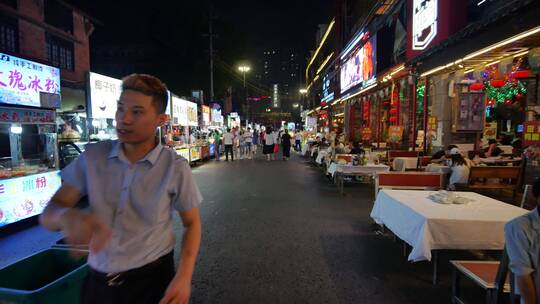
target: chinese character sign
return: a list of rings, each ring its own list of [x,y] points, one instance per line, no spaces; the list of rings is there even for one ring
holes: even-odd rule
[[[172,96],[172,120],[174,125],[188,126],[189,125],[188,114],[188,101],[177,97],[176,96]]]
[[[528,121],[524,123],[523,142],[524,146],[527,146],[536,144],[540,144],[540,121]]]
[[[18,105],[41,107],[40,96],[41,92],[60,95],[60,70],[57,68],[38,63],[2,53],[0,53],[0,103]]]
[[[90,117],[100,119],[114,119],[116,114],[117,104],[121,91],[121,80],[98,74],[90,72],[89,74],[90,88],[90,111],[91,109]]]
[[[0,180],[0,227],[9,224],[22,220],[41,213],[54,193],[58,190],[61,184],[61,179],[59,171],[50,172],[3,180]]]

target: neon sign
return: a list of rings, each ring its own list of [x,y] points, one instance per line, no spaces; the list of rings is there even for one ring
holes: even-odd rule
[[[437,34],[438,12],[438,0],[413,0],[413,14],[412,45],[412,50],[424,50],[433,41]]]

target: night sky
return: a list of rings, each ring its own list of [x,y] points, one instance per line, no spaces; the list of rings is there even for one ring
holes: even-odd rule
[[[174,92],[180,95],[188,95],[191,89],[203,89],[207,95],[209,91],[208,38],[201,36],[208,32],[208,17],[211,6],[214,16],[214,31],[218,36],[215,41],[216,57],[217,62],[215,70],[215,91],[217,97],[223,96],[226,86],[240,86],[239,78],[234,69],[240,60],[254,61],[262,49],[269,47],[289,51],[296,51],[303,57],[307,56],[309,50],[314,48],[317,24],[328,22],[332,14],[332,1],[326,0],[221,1],[138,1],[84,0],[71,0],[70,3],[82,9],[100,22],[91,38],[91,49],[110,44],[121,45],[139,44],[151,46],[157,51],[157,56],[152,56],[150,69],[144,72],[152,73],[163,79]],[[248,80],[256,85],[254,78]],[[117,78],[124,75],[109,75]],[[93,58],[93,65],[99,59]]]

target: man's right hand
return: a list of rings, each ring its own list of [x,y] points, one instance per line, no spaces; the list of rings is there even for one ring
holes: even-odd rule
[[[89,244],[89,247],[92,252],[98,252],[104,249],[110,240],[112,233],[110,228],[97,219],[95,215],[91,213],[87,213],[76,209],[70,209],[61,214],[60,221],[61,228],[66,238],[66,240],[69,245],[84,245]]]

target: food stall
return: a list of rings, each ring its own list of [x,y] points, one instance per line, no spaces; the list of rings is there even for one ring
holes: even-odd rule
[[[177,154],[183,157],[190,162],[190,155],[189,136],[185,135],[189,133],[188,104],[188,101],[180,98],[173,94],[171,94],[171,119],[166,131],[171,137],[172,146],[175,150]]]
[[[193,102],[187,101],[188,128],[189,139],[190,155],[190,162],[194,162],[202,160],[201,153],[202,146],[204,143],[197,139],[197,133],[198,133],[197,129],[199,125],[198,118],[198,108],[197,104]]]
[[[0,53],[0,227],[26,219],[41,213],[52,196],[61,185],[61,180],[58,168],[58,161],[56,119],[55,109],[60,108],[61,101],[60,92],[60,69],[6,54]]]
[[[211,111],[210,107],[203,105],[201,108],[201,113],[202,117],[201,122],[201,130],[204,135],[201,139],[201,140],[205,140],[201,148],[201,157],[204,161],[204,159],[209,159],[213,154],[210,153],[210,145],[213,145],[213,138],[209,138],[209,127],[211,124]]]

